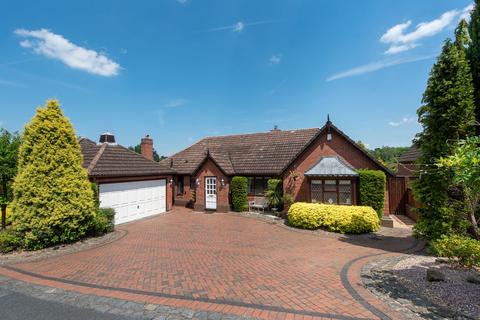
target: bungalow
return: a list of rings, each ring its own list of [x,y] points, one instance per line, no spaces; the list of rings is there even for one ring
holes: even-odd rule
[[[395,211],[390,208],[389,201],[390,180],[394,178],[394,174],[328,120],[322,128],[290,130],[280,130],[276,127],[270,132],[212,137],[208,137],[160,162],[161,166],[170,168],[176,173],[172,182],[173,204],[179,206],[190,206],[198,211],[211,210],[222,212],[230,210],[231,204],[229,184],[233,176],[248,176],[248,193],[250,198],[263,195],[267,187],[267,181],[271,178],[278,178],[283,180],[284,193],[290,193],[296,201],[317,202],[350,205],[360,203],[357,169],[364,168],[384,171],[387,177],[387,186],[384,209],[386,220],[390,213]]]

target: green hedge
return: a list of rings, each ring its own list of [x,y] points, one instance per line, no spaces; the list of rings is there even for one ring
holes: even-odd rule
[[[248,178],[239,176],[232,177],[231,186],[231,193],[233,210],[239,212],[244,211],[248,209]]]
[[[444,236],[440,239],[433,241],[430,246],[431,250],[435,255],[448,258],[450,262],[458,264],[469,268],[476,267],[480,267],[480,241],[460,235],[452,235],[450,236]]]
[[[99,236],[114,231],[114,224],[115,210],[112,208],[99,208],[92,222],[92,226],[90,230],[90,235],[95,236]]]
[[[373,208],[377,213],[379,218],[383,218],[384,203],[385,199],[386,183],[386,176],[383,171],[375,170],[361,169],[358,170],[360,185],[359,183],[360,195],[360,201],[363,206],[369,206]]]
[[[330,205],[310,203],[302,203],[298,202],[293,204],[288,211],[288,221],[291,226],[306,229],[311,229],[324,228],[330,231],[344,233],[361,233],[377,231],[380,227],[379,223],[379,219],[376,213],[371,207],[361,206]]]

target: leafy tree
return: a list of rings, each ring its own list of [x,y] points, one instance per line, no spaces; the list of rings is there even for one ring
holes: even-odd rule
[[[164,156],[160,156],[154,148],[153,150],[153,160],[157,162],[163,160],[167,158]],[[132,146],[128,147],[128,149],[140,154],[141,154],[141,145],[139,144],[135,146]]]
[[[465,141],[460,142],[452,155],[440,159],[437,164],[441,168],[451,168],[453,172],[453,181],[462,187],[463,195],[467,210],[467,219],[470,224],[473,236],[478,240],[480,240],[479,223],[475,215],[479,207],[480,197],[480,136],[467,138]]]
[[[449,156],[452,152],[452,142],[462,139],[473,133],[473,125],[475,121],[472,77],[465,50],[464,33],[465,26],[462,22],[456,30],[457,41],[453,43],[449,38],[445,41],[442,51],[431,71],[426,90],[422,101],[423,105],[417,110],[419,121],[423,127],[423,131],[417,135],[416,140],[423,154],[419,160],[419,178],[415,184],[416,197],[423,205],[419,210],[420,216],[415,227],[417,233],[428,238],[438,238],[442,235],[450,233],[457,228],[461,228],[461,221],[452,205],[452,197],[449,191],[453,177],[450,170],[441,170],[435,166],[438,159]]]
[[[475,0],[475,4],[474,9],[471,14],[471,18],[470,22],[468,26],[469,35],[471,39],[471,42],[468,48],[467,52],[473,79],[474,89],[474,95],[476,108],[477,134],[480,135],[480,69],[480,0]]]
[[[20,143],[20,139],[17,133],[13,134],[4,129],[0,129],[0,194],[1,220],[2,229],[5,229],[6,223],[6,211],[8,202],[11,200],[10,184],[17,171],[17,162],[18,150]]]
[[[383,146],[369,151],[374,157],[387,167],[393,171],[397,170],[399,156],[405,152],[410,148],[406,147],[395,147]]]
[[[13,185],[13,215],[12,228],[22,241],[21,245],[27,248],[36,249],[55,244],[75,241],[84,236],[88,230],[95,215],[94,195],[86,171],[82,166],[82,156],[75,132],[69,120],[64,116],[57,100],[49,100],[44,107],[38,108],[36,114],[26,127],[22,136],[22,143],[19,151],[18,172]]]

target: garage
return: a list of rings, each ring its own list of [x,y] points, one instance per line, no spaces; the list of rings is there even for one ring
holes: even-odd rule
[[[116,213],[115,216],[115,224],[119,224],[143,218],[157,214],[162,213],[166,211],[166,179],[159,180],[140,181],[119,183],[100,184],[99,191],[100,206],[103,208],[114,208]]]
[[[82,166],[87,170],[90,181],[96,184],[98,199],[102,208],[113,208],[115,212],[115,224],[120,224],[163,213],[171,209],[172,205],[172,190],[171,186],[172,176],[175,172],[169,166],[153,161],[153,141],[147,136],[141,140],[141,154],[126,148],[116,143],[113,135],[106,133],[101,136],[98,144],[86,138],[80,138],[79,142],[81,147],[84,161]]]

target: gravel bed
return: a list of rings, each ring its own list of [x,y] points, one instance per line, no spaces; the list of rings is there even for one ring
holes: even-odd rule
[[[373,262],[363,267],[362,274],[363,282],[372,292],[395,309],[402,312],[406,319],[480,319],[480,285],[467,282],[466,279],[478,271],[459,268],[439,261],[434,257],[419,254],[406,256],[395,257]],[[426,270],[433,267],[445,275],[445,281],[431,282],[426,281]]]
[[[68,254],[104,245],[112,242],[126,235],[126,231],[120,230],[115,230],[115,231],[99,237],[94,237],[83,239],[75,243],[69,244],[65,244],[56,246],[34,251],[20,251],[4,254],[0,253],[0,266],[5,265],[21,263],[32,262],[47,258]]]

